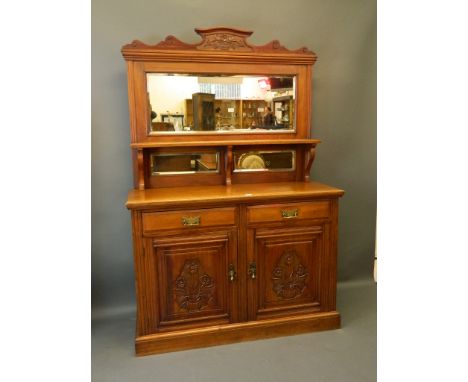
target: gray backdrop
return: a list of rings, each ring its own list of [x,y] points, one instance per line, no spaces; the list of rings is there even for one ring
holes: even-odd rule
[[[200,40],[193,30],[197,27],[230,26],[255,31],[249,41],[257,46],[276,39],[290,49],[306,46],[318,55],[318,60],[314,67],[312,137],[321,139],[312,171],[312,179],[344,189],[346,193],[340,202],[339,246],[338,277],[340,281],[349,279],[371,277],[374,256],[376,199],[376,0],[239,0],[231,1],[209,0],[92,0],[92,302],[95,315],[135,306],[130,214],[124,207],[128,190],[132,187],[126,69],[120,50],[121,46],[136,39],[153,45],[171,34],[184,41],[194,43]]]

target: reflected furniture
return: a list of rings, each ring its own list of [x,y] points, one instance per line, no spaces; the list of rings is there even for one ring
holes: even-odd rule
[[[156,45],[148,45],[136,40],[121,49],[127,64],[134,189],[130,191],[126,206],[131,211],[137,310],[135,349],[137,355],[143,355],[322,330],[340,328],[340,315],[336,310],[336,285],[338,201],[345,191],[310,180],[310,173],[319,140],[311,138],[311,93],[312,67],[318,57],[308,49],[288,50],[276,40],[257,47],[246,40],[253,32],[223,27],[196,30],[203,40],[194,44],[184,43],[171,35]],[[182,128],[165,129],[150,120],[151,108],[160,114],[178,114],[186,116]],[[261,118],[268,105],[280,123],[275,130],[261,126]]]
[[[215,106],[214,108],[215,95],[210,93],[196,93],[192,95],[193,119],[193,130],[198,131],[210,131],[215,129]]]
[[[173,123],[167,122],[151,122],[152,128],[151,126],[151,131],[175,131]]]

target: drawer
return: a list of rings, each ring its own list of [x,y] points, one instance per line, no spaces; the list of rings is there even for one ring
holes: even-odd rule
[[[236,221],[236,207],[230,207],[228,208],[220,208],[193,210],[171,211],[144,213],[142,217],[143,223],[143,232],[161,230],[197,227],[205,227],[227,225],[234,225]]]
[[[267,222],[274,222],[292,220],[310,219],[319,218],[327,218],[330,214],[330,205],[329,201],[318,201],[316,202],[293,203],[287,204],[276,204],[252,206],[247,208],[247,217],[248,223]]]

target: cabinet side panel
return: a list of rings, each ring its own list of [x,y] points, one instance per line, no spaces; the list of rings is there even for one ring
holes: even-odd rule
[[[144,269],[144,244],[141,233],[142,232],[141,223],[141,213],[137,211],[132,211],[132,227],[133,249],[135,276],[136,305],[137,309],[136,332],[137,337],[148,333],[145,329],[145,315],[146,310],[144,294],[145,294]]]
[[[328,306],[328,310],[332,311],[336,310],[336,299],[337,277],[337,264],[338,248],[337,244],[338,238],[338,207],[339,203],[337,198],[331,201],[331,223],[330,227],[329,248],[329,284],[330,286],[329,291]]]

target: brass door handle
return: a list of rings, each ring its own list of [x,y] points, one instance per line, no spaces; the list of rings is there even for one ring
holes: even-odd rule
[[[282,218],[288,219],[293,218],[299,217],[298,216],[298,212],[299,212],[297,208],[289,210],[281,210],[281,214]]]
[[[233,264],[230,264],[228,270],[228,277],[230,282],[234,282],[236,278],[236,274],[237,275]]]
[[[201,220],[200,216],[186,216],[182,217],[182,224],[185,226],[196,226],[200,225]]]
[[[253,262],[249,264],[248,274],[250,275],[251,279],[256,279],[256,264],[257,263]]]

